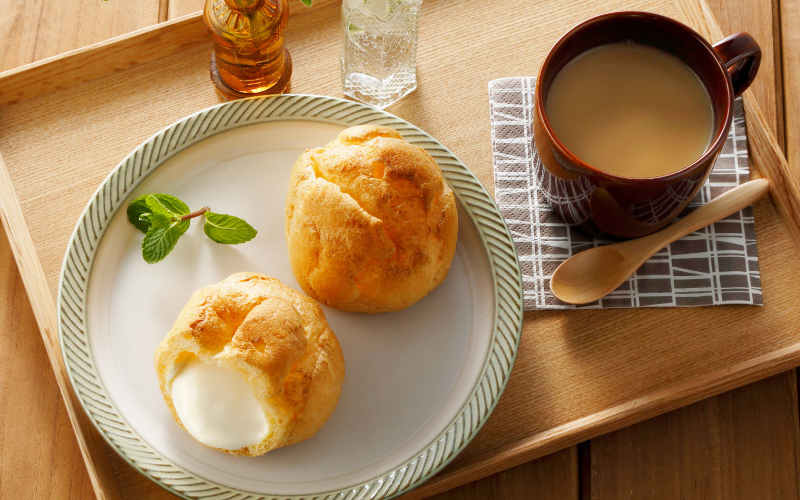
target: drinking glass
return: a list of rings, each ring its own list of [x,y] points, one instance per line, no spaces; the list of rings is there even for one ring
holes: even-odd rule
[[[423,0],[342,0],[342,25],[344,36],[344,44],[341,61],[342,86],[345,95],[365,103],[383,109],[416,89],[416,55],[420,7]]]

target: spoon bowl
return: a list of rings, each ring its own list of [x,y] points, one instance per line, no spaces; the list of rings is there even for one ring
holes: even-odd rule
[[[569,259],[570,265],[560,265],[552,276],[551,285],[551,291],[560,300],[576,304],[584,304],[596,301],[598,296],[604,296],[617,287],[630,275],[625,265],[625,256],[616,249],[609,246],[605,246],[582,252]],[[570,300],[564,300],[563,296]]]
[[[575,255],[564,262],[554,272],[550,284],[552,293],[561,301],[573,304],[586,304],[598,300],[617,288],[647,260],[661,248],[686,235],[741,210],[756,201],[768,192],[770,183],[765,179],[758,179],[747,182],[732,189],[694,211],[665,229],[641,238],[590,249]]]

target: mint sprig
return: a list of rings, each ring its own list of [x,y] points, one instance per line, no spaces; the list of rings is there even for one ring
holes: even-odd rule
[[[173,196],[166,194],[149,194],[138,197],[128,206],[127,211],[128,220],[141,231],[146,234],[153,222],[160,222],[153,212],[170,215],[183,216],[190,213],[190,209],[184,202]],[[148,196],[150,199],[150,204],[148,204]]]
[[[127,209],[128,221],[145,234],[142,244],[142,254],[145,261],[151,264],[161,261],[172,251],[181,235],[189,228],[190,219],[203,215],[205,216],[204,232],[212,241],[225,244],[237,244],[252,240],[258,232],[242,219],[231,215],[212,213],[207,206],[192,212],[184,202],[173,196],[166,194],[148,194],[139,197],[132,201]]]

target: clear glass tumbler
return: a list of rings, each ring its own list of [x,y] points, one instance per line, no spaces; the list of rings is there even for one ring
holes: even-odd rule
[[[345,95],[379,108],[384,108],[416,89],[416,57],[420,9],[422,0],[342,0],[342,24],[344,36],[344,45],[341,60],[342,86]]]

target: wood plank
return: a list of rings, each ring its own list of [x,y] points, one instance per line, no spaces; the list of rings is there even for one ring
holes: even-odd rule
[[[578,469],[578,454],[577,447],[571,447],[561,451],[536,460],[530,461],[510,469],[431,497],[432,500],[511,500],[515,499],[536,500],[579,500]]]
[[[781,28],[781,45],[782,53],[784,108],[785,132],[785,151],[790,174],[800,180],[800,30],[796,29],[800,21],[800,0],[784,0],[779,3],[778,15]],[[800,455],[796,448],[795,453]]]
[[[202,11],[204,4],[204,0],[169,0],[168,7],[168,19],[172,19],[196,12]]]
[[[520,440],[474,455],[464,454],[441,473],[418,488],[403,496],[403,500],[419,500],[461,484],[496,473],[569,446],[576,445],[585,440],[608,433],[626,426],[631,426],[647,419],[701,400],[713,395],[760,380],[766,376],[781,373],[796,365],[796,360],[791,356],[792,348],[771,353],[769,360],[761,359],[725,369],[727,378],[715,373],[708,374],[700,379],[641,398]],[[475,449],[485,435],[500,441],[503,437],[493,433],[480,434],[470,446]],[[767,363],[774,369],[766,372],[762,370]]]
[[[783,323],[794,321],[776,269],[764,266],[765,295],[774,299],[764,308],[707,308],[700,310],[575,311],[569,314],[539,312],[528,315],[517,367],[504,396],[488,424],[459,461],[531,436],[533,441],[522,441],[522,462],[570,444],[564,436],[578,439],[661,412],[699,397],[763,376],[765,367],[776,370],[796,361],[790,339],[769,335],[787,333]],[[49,105],[50,115],[43,120],[40,110],[48,95],[15,105],[2,115],[5,134],[0,134],[0,141],[9,146],[9,165],[14,158],[21,174],[27,165],[37,165],[17,186],[26,191],[32,221],[48,214],[35,212],[58,202],[65,221],[74,221],[96,185],[114,163],[155,130],[203,106],[216,103],[204,66],[208,57],[207,47],[200,48],[122,73],[59,92],[60,99]],[[605,4],[597,3],[565,20],[536,25],[537,34],[547,34],[533,46],[510,29],[520,23],[518,13],[498,12],[498,24],[509,28],[493,43],[504,48],[489,68],[455,43],[467,33],[424,31],[428,43],[420,46],[420,89],[392,110],[439,137],[464,160],[488,187],[492,186],[485,87],[487,79],[514,74],[537,65],[537,58],[564,29],[564,25],[601,10]],[[340,95],[337,66],[339,47],[325,42],[337,36],[338,27],[323,23],[338,12],[331,6],[297,17],[290,25],[290,32],[309,34],[291,39],[298,58],[293,83],[297,91]],[[779,258],[792,267],[791,250],[768,202],[757,207],[767,243],[760,249],[764,262]],[[55,283],[65,243],[73,226],[69,224],[38,226],[39,250],[52,263],[50,279]],[[159,107],[136,107],[137,97],[158,96],[163,80],[179,77],[196,92],[173,95]],[[457,5],[441,1],[427,3],[429,20],[450,19],[464,11]],[[661,333],[667,323],[679,332],[708,321],[709,327],[701,334],[678,341]],[[113,122],[97,123],[96,116],[104,112],[103,103],[121,102],[124,110]],[[753,356],[782,346],[788,350],[731,368],[736,352]],[[46,137],[61,137],[60,157],[70,159],[69,170],[52,160],[52,145],[39,142]],[[43,193],[37,182],[44,180],[67,191]],[[636,3],[641,8],[669,10],[667,3]],[[461,93],[441,93],[452,81],[460,81]],[[96,97],[89,109],[74,105],[88,95]],[[14,134],[34,122],[42,133]],[[123,128],[127,132],[108,142],[112,130]],[[446,55],[432,50],[434,46],[451,47]],[[632,357],[616,347],[621,344],[638,355]],[[70,172],[77,170],[87,174],[77,179]],[[492,467],[510,466],[508,462],[496,461]],[[64,114],[70,117],[69,122],[53,118]],[[518,456],[509,453],[502,456],[516,460]],[[624,327],[636,324],[636,332]],[[557,369],[545,369],[554,362]],[[664,393],[653,392],[667,386]],[[467,467],[463,462],[452,467]]]
[[[4,8],[0,28],[5,43],[0,55],[0,72],[53,56],[158,23],[159,0],[77,2],[66,0],[31,0],[23,2],[8,0],[3,0],[0,4]]]
[[[0,105],[13,103],[68,87],[106,75],[110,71],[119,71],[175,54],[200,44],[207,43],[208,36],[199,16],[186,16],[169,22],[169,39],[164,39],[159,27],[153,26],[122,35],[116,38],[80,48],[59,56],[55,56],[7,71],[0,75]]]
[[[120,71],[185,52],[199,45],[209,44],[210,40],[201,15],[191,7],[193,12],[169,20],[163,24],[150,26],[58,55],[0,73],[0,106],[10,104],[69,87],[104,76],[114,71]],[[293,0],[290,4],[290,12],[302,14],[329,5],[338,0],[317,0],[310,9],[301,4],[299,0]]]
[[[785,123],[786,123],[785,132],[786,155],[790,171],[796,178],[800,180],[800,28],[800,3],[796,0],[782,0],[780,4],[780,20],[782,28],[782,48],[784,99]]]
[[[56,307],[51,298],[51,293],[46,284],[45,274],[31,237],[3,158],[0,153],[0,219],[7,236],[16,265],[21,271],[21,280],[25,288],[48,360],[55,378],[64,407],[67,413],[96,495],[100,500],[116,500],[120,498],[111,468],[105,455],[103,440],[82,408],[69,380],[66,366],[59,345]]]
[[[795,499],[799,497],[797,478],[797,451],[799,439],[796,379],[790,371],[645,422],[592,440],[588,495],[584,499],[601,500],[699,498],[706,500]]]
[[[67,498],[93,498],[93,490],[67,415],[18,271],[5,232],[0,229],[0,352],[4,353],[0,367],[0,470],[0,498],[55,500]]]

